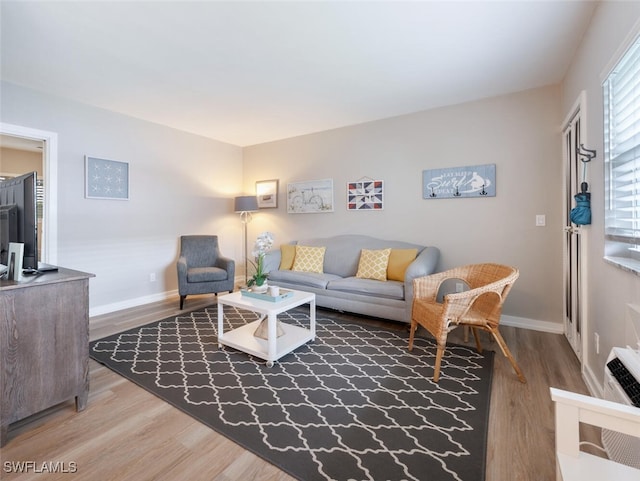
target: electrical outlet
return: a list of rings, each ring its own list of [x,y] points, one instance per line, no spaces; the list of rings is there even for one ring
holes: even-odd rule
[[[464,290],[464,284],[459,282],[455,284],[456,293],[463,292]]]
[[[154,273],[150,273],[149,276],[149,282],[156,282],[156,274]]]
[[[594,333],[595,347],[596,354],[599,354],[600,352],[600,344],[599,335],[598,333]]]
[[[536,214],[536,226],[545,226],[546,224],[546,215],[542,214],[538,214],[537,216]]]

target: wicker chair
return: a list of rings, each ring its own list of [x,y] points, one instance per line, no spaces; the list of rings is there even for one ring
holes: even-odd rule
[[[478,351],[483,352],[476,329],[480,329],[490,332],[513,367],[520,381],[526,383],[525,378],[508,348],[498,329],[503,304],[513,284],[519,276],[519,271],[515,268],[497,264],[486,263],[463,266],[439,273],[414,279],[413,284],[414,289],[409,344],[409,351],[413,349],[414,334],[419,324],[433,335],[437,343],[437,354],[433,380],[437,382],[439,378],[441,362],[444,353],[448,333],[458,326],[468,326],[472,329]],[[466,291],[444,295],[443,302],[437,302],[438,292],[443,282],[448,279],[458,279],[464,281],[470,289]]]

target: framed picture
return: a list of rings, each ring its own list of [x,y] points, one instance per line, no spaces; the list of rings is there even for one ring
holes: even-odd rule
[[[19,281],[22,277],[23,260],[24,250],[24,243],[17,243],[9,242],[8,259],[8,273],[7,278],[10,280]]]
[[[496,165],[494,164],[472,166],[423,170],[423,199],[470,198],[496,197]]]
[[[360,180],[347,183],[347,210],[382,210],[384,205],[384,184],[382,180],[360,179]]]
[[[278,189],[279,181],[277,179],[273,180],[256,181],[256,194],[259,209],[268,208],[278,208]]]
[[[287,186],[287,209],[288,213],[314,213],[333,212],[334,208],[333,203],[333,179],[326,179],[324,180],[317,180],[289,183]]]
[[[128,162],[117,161],[88,156],[85,156],[85,197],[93,199],[129,200],[129,166]]]

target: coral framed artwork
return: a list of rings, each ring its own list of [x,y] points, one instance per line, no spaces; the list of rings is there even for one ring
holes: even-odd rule
[[[384,182],[381,180],[376,180],[365,178],[347,183],[347,210],[382,210],[384,207]]]
[[[129,163],[125,162],[92,157],[87,155],[85,158],[85,197],[89,199],[129,200]]]
[[[270,208],[278,208],[278,190],[279,182],[276,178],[272,180],[256,181],[256,194],[259,209]]]
[[[471,198],[496,197],[496,164],[481,165],[449,168],[432,169],[423,171],[423,199],[460,198]]]
[[[334,208],[333,195],[333,179],[325,179],[323,180],[316,180],[288,183],[287,188],[287,213],[316,213],[333,212]]]

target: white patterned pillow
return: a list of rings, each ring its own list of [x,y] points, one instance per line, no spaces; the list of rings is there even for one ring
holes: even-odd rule
[[[324,258],[326,247],[316,247],[296,245],[295,254],[292,270],[295,271],[322,273],[323,269]]]
[[[376,250],[363,249],[362,248],[356,277],[385,281],[387,280],[387,270],[391,248]]]

